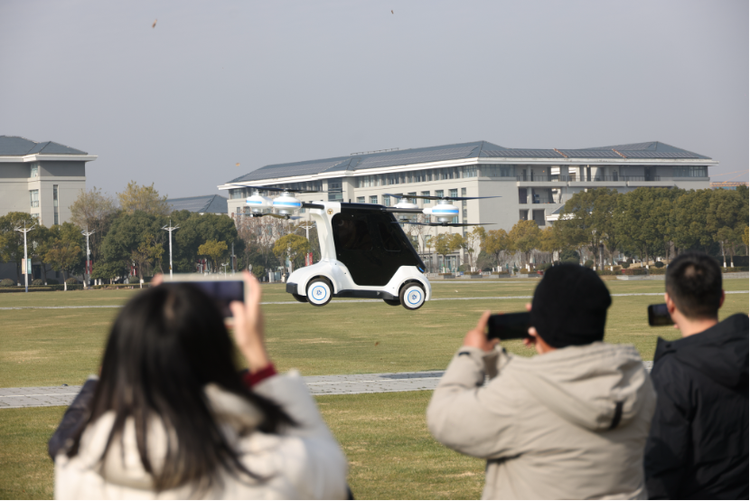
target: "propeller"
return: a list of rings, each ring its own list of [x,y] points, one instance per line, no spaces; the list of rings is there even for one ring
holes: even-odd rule
[[[419,195],[408,195],[386,194],[400,200],[392,209],[391,212],[399,212],[416,213],[420,212],[426,215],[437,217],[437,223],[422,223],[410,222],[409,224],[432,226],[475,226],[495,223],[451,223],[452,219],[459,216],[459,208],[451,203],[451,201],[459,201],[492,198],[499,198],[499,196],[481,197],[454,197]],[[416,204],[405,200],[407,199],[437,200],[437,204],[432,207],[428,207],[420,210]]]

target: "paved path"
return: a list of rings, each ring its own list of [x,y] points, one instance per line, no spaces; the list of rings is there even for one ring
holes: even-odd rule
[[[26,306],[0,307],[0,311],[7,310],[40,309],[82,309],[113,308],[120,308],[124,305],[94,305],[90,306]],[[531,299],[533,295],[524,295],[522,296],[495,296],[473,297],[447,298],[434,298],[429,301],[439,301],[490,300],[506,300]],[[334,298],[331,302],[366,303],[381,303],[382,299],[338,299]],[[612,297],[645,296],[663,296],[665,292],[642,293],[631,293],[611,294]],[[296,304],[304,304],[296,301],[281,301],[277,302],[261,302],[262,305]],[[748,294],[750,291],[746,290],[744,291],[726,291],[726,294]]]
[[[426,371],[419,372],[321,376],[312,376],[304,377],[305,382],[313,395],[332,395],[435,390],[443,371]],[[0,409],[7,408],[62,406],[68,406],[80,390],[80,386],[0,388]],[[652,362],[643,362],[647,369],[651,370]]]

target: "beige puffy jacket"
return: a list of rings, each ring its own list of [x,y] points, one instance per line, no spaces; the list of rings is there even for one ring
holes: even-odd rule
[[[206,392],[214,414],[230,444],[235,444],[243,463],[252,473],[271,477],[267,482],[257,482],[250,479],[240,480],[225,470],[220,472],[220,481],[207,492],[200,493],[203,497],[213,499],[345,499],[347,495],[347,461],[321,416],[301,377],[294,372],[286,375],[276,375],[261,382],[253,388],[255,392],[276,402],[294,419],[298,426],[288,427],[279,434],[267,434],[254,430],[263,416],[251,403],[214,385],[207,386]],[[156,494],[153,490],[151,477],[143,468],[135,441],[135,428],[131,417],[126,423],[123,435],[123,448],[116,439],[109,450],[103,471],[97,465],[113,423],[114,416],[112,412],[105,414],[86,430],[82,436],[78,455],[69,459],[62,451],[55,459],[55,498],[60,499],[185,499],[196,496],[193,486],[183,486]],[[156,468],[166,449],[166,430],[154,421],[149,428],[149,453]]]
[[[454,357],[433,396],[427,411],[427,421],[430,431],[438,441],[459,452],[488,460],[483,499],[588,499],[645,498],[643,463],[644,448],[655,406],[656,395],[639,355],[633,346],[597,342],[586,346],[571,346],[529,358],[515,357],[497,349],[488,354],[479,349],[463,347]],[[482,387],[486,372],[491,378],[487,385]]]

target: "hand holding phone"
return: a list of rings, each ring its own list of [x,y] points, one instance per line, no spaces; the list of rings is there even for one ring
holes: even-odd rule
[[[675,323],[672,319],[668,309],[667,304],[661,303],[663,304],[653,304],[648,306],[648,321],[650,326],[671,326]]]

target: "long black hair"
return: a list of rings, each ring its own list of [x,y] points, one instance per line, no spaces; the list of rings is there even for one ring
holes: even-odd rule
[[[233,345],[219,310],[206,294],[191,284],[162,284],[140,293],[124,306],[113,325],[104,354],[100,377],[92,403],[90,416],[73,437],[73,442],[67,453],[69,458],[77,455],[81,437],[87,425],[93,423],[105,413],[111,411],[115,413],[114,424],[101,458],[103,462],[115,437],[122,437],[125,422],[130,417],[134,418],[137,446],[144,469],[151,474],[156,492],[190,483],[204,489],[217,479],[220,466],[234,473],[259,478],[241,464],[238,454],[226,440],[215,421],[204,391],[207,384],[212,383],[251,402],[265,416],[257,429],[272,433],[284,424],[293,424],[292,420],[274,403],[254,393],[243,384],[234,363]],[[160,418],[168,432],[168,442],[163,463],[156,472],[148,455],[148,422],[155,417]]]

